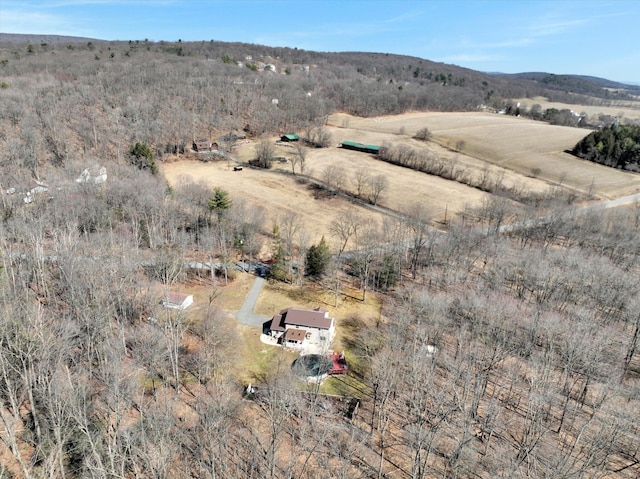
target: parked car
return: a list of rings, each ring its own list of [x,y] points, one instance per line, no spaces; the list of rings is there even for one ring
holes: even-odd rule
[[[256,269],[255,270],[257,275],[263,278],[266,278],[268,273],[268,272],[267,268],[263,267],[259,266],[261,267],[256,267]]]

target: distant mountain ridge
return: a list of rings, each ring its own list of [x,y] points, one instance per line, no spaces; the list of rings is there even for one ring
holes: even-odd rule
[[[453,77],[459,76],[458,81],[464,81],[464,76],[475,76],[478,81],[481,76],[504,80],[510,83],[517,83],[520,88],[529,89],[533,88],[556,92],[560,94],[567,93],[605,98],[611,98],[608,90],[615,90],[622,95],[629,94],[637,95],[640,91],[640,84],[622,83],[594,76],[567,74],[556,74],[545,72],[526,72],[511,74],[496,72],[481,72],[451,64],[445,64],[410,56],[386,53],[356,52],[339,52],[335,53],[306,51],[308,61],[312,61],[320,58],[331,59],[337,63],[345,62],[354,65],[383,57],[387,63],[405,63],[410,69],[418,60],[422,64],[413,71],[413,75],[397,75],[398,68],[390,67],[400,80],[419,80],[426,68],[439,68],[443,83],[451,83]],[[78,44],[92,42],[118,43],[126,40],[106,40],[93,38],[46,34],[0,33],[0,43],[43,45]],[[277,51],[296,51],[302,54],[303,50],[275,47],[267,47]],[[145,43],[164,44],[168,45],[173,42],[149,42],[145,39]],[[216,42],[231,45],[243,45],[236,42]],[[183,42],[182,45],[195,44],[201,42]],[[249,47],[260,47],[260,45],[245,44]],[[541,91],[534,94],[545,93]]]
[[[556,74],[545,72],[524,72],[522,73],[509,74],[501,73],[488,73],[491,75],[506,78],[514,78],[526,80],[531,80],[543,85],[547,88],[562,90],[569,90],[578,93],[588,94],[593,93],[603,88],[616,89],[635,90],[640,91],[640,86],[631,84],[627,84],[593,76],[568,74]]]
[[[8,33],[4,33],[0,32],[0,42],[5,43],[15,43],[19,44],[30,43],[38,44],[45,43],[49,44],[72,43],[83,43],[88,41],[99,42],[104,40],[92,38],[47,34],[30,34]]]

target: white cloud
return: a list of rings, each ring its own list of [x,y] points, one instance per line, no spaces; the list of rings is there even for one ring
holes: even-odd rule
[[[574,19],[574,20],[543,22],[531,25],[528,30],[531,35],[539,37],[544,36],[558,35],[563,34],[578,27],[581,27],[591,22],[587,19]]]
[[[396,23],[414,19],[419,17],[423,15],[423,12],[419,11],[415,12],[408,12],[386,20],[385,19],[384,23]]]

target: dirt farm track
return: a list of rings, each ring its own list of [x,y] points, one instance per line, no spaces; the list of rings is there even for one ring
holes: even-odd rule
[[[444,161],[453,162],[474,176],[489,168],[492,174],[502,176],[504,186],[515,187],[526,192],[540,192],[561,186],[603,199],[612,199],[640,192],[640,175],[616,170],[578,159],[565,152],[590,131],[583,129],[555,126],[531,120],[488,113],[411,113],[402,115],[364,119],[342,114],[332,115],[326,124],[334,142],[331,148],[309,150],[306,161],[306,175],[322,181],[324,171],[330,164],[341,167],[346,178],[345,187],[353,190],[352,179],[357,169],[366,168],[371,175],[385,175],[389,183],[379,203],[386,208],[399,212],[416,202],[437,222],[444,219],[445,213],[450,221],[467,206],[481,204],[489,195],[469,186],[385,163],[368,154],[336,148],[340,142],[347,140],[370,144],[405,144],[414,148],[425,149]],[[328,233],[331,221],[347,209],[358,208],[358,215],[368,222],[382,222],[384,214],[357,206],[342,197],[324,195],[292,176],[290,162],[280,163],[270,172],[246,167],[241,171],[233,171],[234,163],[223,160],[208,162],[182,160],[163,164],[162,171],[170,184],[175,185],[186,178],[229,191],[234,201],[245,201],[263,208],[270,228],[286,210],[301,213],[312,243]],[[232,155],[242,164],[254,157],[256,142],[250,141],[236,146]],[[433,141],[426,143],[411,139],[415,132],[426,126],[433,134]],[[289,159],[295,156],[294,148],[278,143],[275,155]]]

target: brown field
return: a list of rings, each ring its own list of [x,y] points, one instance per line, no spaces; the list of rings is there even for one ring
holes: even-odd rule
[[[443,220],[446,212],[449,221],[470,205],[478,205],[490,195],[459,183],[381,162],[371,155],[337,148],[338,143],[347,140],[379,145],[404,143],[414,148],[426,149],[442,160],[451,162],[475,175],[487,168],[503,177],[503,184],[523,192],[540,193],[558,185],[600,198],[611,199],[640,192],[640,175],[620,171],[578,159],[565,152],[589,132],[583,129],[555,126],[527,119],[487,113],[411,113],[402,115],[364,119],[342,114],[331,115],[328,125],[335,147],[309,150],[307,157],[307,174],[322,181],[324,169],[329,165],[338,165],[343,168],[347,179],[345,188],[354,190],[351,180],[358,169],[365,168],[373,175],[385,175],[390,183],[378,204],[394,211],[401,211],[414,202],[420,204],[437,224]],[[364,221],[382,223],[384,213],[359,206],[341,197],[324,194],[288,175],[281,174],[277,170],[290,172],[290,162],[276,163],[275,172],[248,168],[235,172],[228,161],[203,162],[183,160],[162,165],[162,170],[170,184],[175,185],[185,178],[224,188],[235,198],[241,198],[252,204],[262,206],[265,212],[265,233],[269,233],[281,214],[291,211],[301,214],[311,242],[317,242],[323,234],[331,241],[329,230],[332,220],[350,209],[356,208]],[[241,163],[254,157],[256,142],[245,141],[236,146],[233,154]],[[424,143],[410,138],[416,131],[425,126],[434,134],[434,142]],[[276,156],[293,159],[296,151],[288,145],[276,145]]]
[[[445,209],[455,213],[462,211],[465,205],[476,205],[488,197],[486,193],[456,182],[406,169],[380,161],[371,155],[340,149],[325,149],[314,151],[309,163],[314,170],[314,176],[318,176],[327,163],[341,164],[350,177],[357,169],[364,167],[373,175],[383,174],[389,178],[390,186],[381,203],[390,208],[401,211],[408,203],[415,202],[424,204],[434,218],[440,220]],[[380,145],[384,143],[395,144],[405,144],[415,149],[424,149],[439,158],[469,171],[473,177],[478,175],[491,163],[442,146],[435,142],[426,143],[410,138],[418,130],[426,125],[424,116],[431,114],[420,113],[370,119],[357,118],[342,114],[332,116],[329,121],[329,127],[336,145],[346,140],[356,141],[362,143]],[[550,188],[548,182],[503,167],[498,164],[491,165],[491,173],[503,175],[503,184],[508,187],[516,187],[530,193],[540,193]],[[471,125],[477,125],[477,119],[468,118]]]
[[[535,104],[539,104],[543,110],[550,108],[556,108],[560,110],[567,109],[575,111],[579,113],[585,112],[591,117],[596,117],[602,114],[616,117],[632,119],[640,119],[640,101],[633,101],[621,100],[612,106],[582,105],[548,101],[546,97],[535,97],[533,98],[525,98],[513,100],[521,103],[522,107],[530,108]]]
[[[315,243],[324,235],[331,241],[329,230],[332,221],[347,210],[356,208],[362,221],[382,223],[383,214],[357,205],[337,196],[328,196],[318,192],[289,175],[250,168],[235,172],[223,161],[205,163],[197,161],[180,161],[163,165],[162,170],[170,184],[175,185],[185,178],[190,178],[194,181],[204,181],[212,187],[221,187],[228,191],[233,198],[243,198],[251,204],[262,206],[265,211],[265,233],[269,233],[279,217],[289,211],[298,212],[303,219],[311,242]],[[476,189],[451,181],[394,166],[377,160],[370,155],[336,148],[311,150],[307,160],[310,176],[321,179],[323,169],[330,164],[341,164],[350,178],[358,168],[367,168],[372,175],[383,174],[389,179],[389,185],[380,202],[381,206],[400,211],[410,203],[421,203],[436,221],[443,220],[446,213],[450,218],[469,204],[478,204],[489,195]],[[237,158],[250,157],[246,150],[253,150],[254,145],[246,144],[233,153]],[[279,147],[276,154],[288,157],[294,156],[293,150]],[[279,165],[275,168],[290,171],[289,164]]]
[[[588,134],[589,130],[551,125],[527,119],[481,112],[477,113],[417,113],[370,119],[356,118],[341,114],[332,116],[328,122],[333,125],[382,134],[395,134],[398,138],[400,131],[410,136],[425,126],[433,133],[435,142],[450,148],[455,148],[464,142],[459,155],[460,160],[472,164],[478,160],[503,167],[524,177],[534,175],[552,185],[561,184],[579,191],[610,199],[640,192],[640,175],[621,171],[578,159],[564,151],[572,148],[576,142]],[[533,184],[525,178],[526,188],[534,189]]]
[[[233,199],[241,198],[252,204],[264,208],[266,234],[270,232],[280,216],[288,212],[299,212],[303,220],[311,242],[316,242],[325,234],[328,241],[332,240],[328,234],[331,221],[346,210],[355,206],[346,200],[339,197],[324,197],[316,199],[315,192],[308,185],[298,182],[295,178],[274,172],[249,168],[234,172],[224,161],[204,163],[197,161],[181,161],[164,165],[162,170],[170,184],[176,185],[184,178],[190,178],[194,181],[207,183],[212,187],[220,187],[228,191]],[[367,221],[381,221],[382,214],[363,209],[360,216]]]

